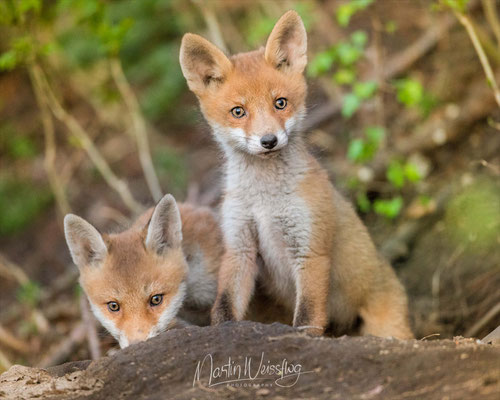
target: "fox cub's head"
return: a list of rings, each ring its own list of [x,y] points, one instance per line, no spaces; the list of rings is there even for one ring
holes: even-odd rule
[[[118,341],[121,347],[152,337],[169,327],[172,323],[182,304],[186,289],[185,280],[188,268],[181,246],[182,239],[181,220],[178,208],[172,195],[166,195],[153,210],[148,212],[130,229],[119,234],[102,235],[90,224],[80,217],[70,214],[66,215],[64,222],[66,239],[73,260],[80,270],[80,283],[88,297],[92,309],[95,315],[102,324]],[[143,224],[139,223],[144,218]]]
[[[251,52],[238,54],[229,58],[213,44],[198,35],[188,33],[183,38],[180,53],[180,61],[183,73],[189,86],[199,99],[202,111],[214,131],[216,138],[226,150],[242,152],[263,157],[283,148],[293,139],[293,135],[305,113],[306,86],[303,71],[307,63],[307,36],[302,20],[295,11],[289,11],[281,17],[273,29],[264,48]]]

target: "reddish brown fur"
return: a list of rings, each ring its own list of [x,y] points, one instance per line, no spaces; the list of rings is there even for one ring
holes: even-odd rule
[[[228,126],[232,128],[240,128],[248,135],[254,132],[271,131],[285,128],[285,122],[299,110],[303,109],[307,90],[302,74],[294,74],[287,76],[270,66],[264,57],[264,48],[256,51],[241,54],[231,57],[232,67],[225,77],[224,82],[220,84],[217,91],[211,90],[202,92],[199,96],[203,111],[207,118],[223,126]],[[238,119],[233,117],[229,110],[239,105],[245,109],[247,117]],[[277,110],[274,106],[274,100],[284,96],[288,101],[287,107],[283,110]]]
[[[265,252],[275,270],[267,277],[271,280],[279,276],[280,281],[271,288],[286,306],[296,290],[294,325],[308,328],[311,333],[321,333],[329,322],[338,323],[338,333],[344,333],[354,326],[358,315],[363,319],[362,333],[405,338],[413,337],[409,327],[406,295],[390,266],[378,256],[367,231],[348,202],[344,200],[330,183],[326,173],[306,150],[300,135],[285,128],[287,123],[295,127],[305,111],[306,83],[302,73],[306,63],[306,32],[298,14],[292,11],[284,14],[273,29],[264,49],[227,57],[211,43],[196,35],[186,34],[181,47],[181,66],[190,88],[198,97],[202,111],[214,130],[215,136],[225,149],[229,163],[224,213],[226,248],[219,276],[218,296],[212,312],[212,323],[244,318],[259,272],[256,260],[257,252]],[[267,133],[279,135],[281,130],[287,133],[279,150],[283,155],[272,154],[266,161],[258,162],[251,156],[262,155],[259,141]],[[305,220],[302,232],[287,232],[291,228],[301,226],[301,221],[286,224],[275,218],[278,211],[284,220],[292,210]],[[278,97],[287,98],[287,108],[278,110],[273,106]],[[241,106],[247,114],[237,119],[229,110]],[[296,288],[290,288],[289,279],[282,271],[288,266]],[[294,203],[279,204],[278,210],[266,206],[280,201]],[[308,253],[289,257],[295,250],[300,251],[306,247]],[[268,227],[269,221],[274,221],[274,230]],[[286,255],[276,262],[275,255]],[[278,161],[266,164],[274,156]],[[259,210],[254,212],[253,204],[258,204]],[[272,242],[272,253],[266,246]],[[250,198],[246,194],[255,187]],[[295,162],[297,169],[290,168]]]

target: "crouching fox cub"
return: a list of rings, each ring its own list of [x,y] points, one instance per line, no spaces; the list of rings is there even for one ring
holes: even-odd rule
[[[144,213],[130,229],[118,234],[101,235],[94,227],[80,217],[70,214],[66,215],[64,222],[66,240],[73,260],[80,270],[80,283],[88,298],[94,315],[115,338],[122,348],[132,343],[152,337],[178,323],[177,316],[195,324],[208,324],[210,309],[215,299],[218,270],[223,249],[220,229],[211,210],[180,204],[179,208],[171,195],[165,195],[157,206]]]
[[[319,335],[330,325],[336,334],[346,333],[361,320],[360,333],[403,338],[413,337],[409,325],[405,291],[388,263],[379,257],[366,229],[351,206],[330,183],[325,171],[307,150],[300,129],[300,122],[305,116],[306,83],[303,74],[307,61],[307,38],[303,22],[295,11],[289,11],[277,22],[268,39],[265,48],[228,57],[215,46],[200,36],[188,33],[183,38],[180,53],[180,63],[189,87],[197,96],[202,111],[226,156],[225,196],[222,208],[222,225],[226,249],[220,270],[217,299],[212,310],[212,322],[216,324],[229,320],[244,319],[257,280],[293,314],[293,324]]]

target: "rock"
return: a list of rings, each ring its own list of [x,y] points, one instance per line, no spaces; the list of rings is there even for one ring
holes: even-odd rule
[[[122,350],[111,356],[92,362],[70,363],[44,370],[40,369],[16,366],[0,376],[0,399],[7,399],[161,399],[255,398],[376,399],[414,398],[437,399],[500,399],[500,347],[469,339],[422,341],[404,341],[369,337],[312,338],[288,326],[279,324],[266,325],[250,322],[224,324],[216,327],[192,327],[168,331],[157,337]]]

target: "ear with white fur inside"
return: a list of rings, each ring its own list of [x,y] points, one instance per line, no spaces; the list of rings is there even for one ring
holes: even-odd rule
[[[265,58],[267,62],[277,69],[287,72],[288,71],[298,73],[302,73],[307,63],[307,34],[302,20],[296,11],[291,10],[284,14],[278,21],[274,27],[267,41],[265,49]]]
[[[221,50],[204,38],[195,34],[187,33],[182,40],[180,52],[180,65],[189,87],[195,94],[199,95],[208,89],[224,81],[226,74],[232,69],[232,63]]]
[[[93,226],[82,218],[72,214],[67,214],[64,219],[64,228],[66,240],[74,263],[80,268],[90,265],[96,265],[104,259],[107,253],[107,248],[101,235]]]
[[[171,194],[166,194],[160,201],[154,209],[151,219],[147,228],[147,233],[145,241],[146,248],[160,255],[168,248],[180,248],[182,240],[182,224],[179,210],[175,200]]]

